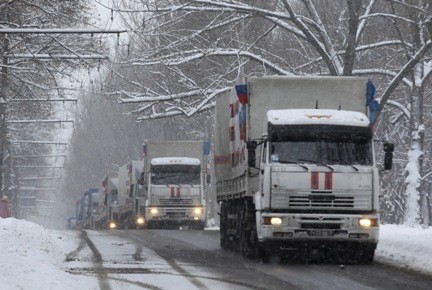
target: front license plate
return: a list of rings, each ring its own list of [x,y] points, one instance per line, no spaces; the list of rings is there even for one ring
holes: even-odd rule
[[[333,231],[329,230],[309,230],[308,234],[311,236],[333,236]]]

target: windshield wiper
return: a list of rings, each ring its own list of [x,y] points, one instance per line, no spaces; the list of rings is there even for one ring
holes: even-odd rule
[[[281,161],[276,161],[283,164],[295,164],[307,170],[308,170],[310,169],[306,166],[302,165],[295,161],[288,160],[285,160]]]
[[[300,161],[310,162],[316,164],[322,165],[328,168],[333,171],[334,171],[334,168],[329,165],[328,165],[323,162],[315,160],[301,159],[297,159]]]
[[[345,162],[338,160],[332,160],[330,161],[335,161],[341,164],[342,165],[350,166],[351,167],[358,172],[359,170],[358,168],[353,165],[348,163],[349,162]]]
[[[336,165],[339,164],[349,166],[351,167],[358,172],[359,170],[358,168],[351,164],[345,161],[344,161],[337,159],[327,159],[327,160],[332,162],[336,162],[336,163],[332,165]]]

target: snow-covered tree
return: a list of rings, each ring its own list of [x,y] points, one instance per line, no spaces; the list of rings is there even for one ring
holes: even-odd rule
[[[407,1],[397,2],[390,1],[391,15],[380,15],[388,20],[388,24],[394,27],[398,34],[399,39],[403,44],[400,48],[404,62],[393,81],[399,77],[400,81],[389,84],[388,90],[399,82],[404,86],[404,93],[407,97],[403,98],[401,103],[391,100],[390,104],[399,110],[394,114],[405,119],[407,128],[406,135],[407,148],[404,184],[401,188],[405,194],[403,219],[404,223],[410,225],[421,224],[429,224],[430,213],[429,192],[422,190],[422,182],[425,178],[424,167],[426,126],[430,123],[431,119],[425,119],[426,98],[430,93],[430,83],[432,72],[431,50],[432,46],[432,8],[429,1]],[[405,121],[399,118],[393,119],[399,122]],[[391,95],[384,93],[384,99]]]
[[[307,0],[295,1],[189,0],[154,1],[150,0],[135,1],[132,7],[125,1],[118,0],[115,9],[124,15],[133,32],[130,38],[128,58],[122,58],[121,65],[137,72],[135,79],[124,78],[130,85],[119,87],[106,86],[106,92],[112,95],[117,94],[123,103],[135,104],[140,107],[130,110],[141,120],[182,115],[190,116],[195,113],[212,108],[215,96],[226,91],[239,74],[254,75],[278,74],[289,75],[361,75],[371,77],[376,84],[383,111],[377,127],[377,136],[394,136],[396,132],[408,134],[401,138],[401,147],[407,147],[408,155],[397,149],[410,160],[402,166],[406,173],[404,186],[391,187],[387,193],[396,190],[399,197],[402,191],[401,203],[406,215],[402,218],[406,224],[427,223],[427,195],[421,192],[421,181],[425,177],[422,172],[425,129],[424,123],[423,104],[430,74],[430,60],[431,40],[430,36],[431,14],[429,1],[388,0],[340,1]],[[391,127],[406,117],[408,129],[396,129]]]

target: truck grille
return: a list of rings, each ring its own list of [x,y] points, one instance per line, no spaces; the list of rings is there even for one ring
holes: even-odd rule
[[[166,210],[166,216],[169,218],[175,219],[180,218],[185,218],[187,215],[185,210],[180,210],[176,209],[178,210]]]
[[[354,197],[348,196],[323,195],[322,195],[289,195],[289,207],[310,207],[310,208],[314,207],[318,207],[323,208],[321,207],[336,208],[350,208],[354,207]]]
[[[193,204],[192,199],[174,198],[171,198],[167,199],[160,199],[160,205],[163,206],[190,206]]]

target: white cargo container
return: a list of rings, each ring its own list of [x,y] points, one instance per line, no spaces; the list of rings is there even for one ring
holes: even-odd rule
[[[147,195],[145,217],[148,228],[157,228],[174,225],[174,226],[185,225],[200,229],[204,228],[206,218],[205,171],[205,142],[199,141],[147,141],[144,145],[144,183],[146,187]]]
[[[266,258],[274,252],[280,253],[287,249],[303,250],[328,248],[341,250],[356,261],[369,263],[373,261],[374,252],[378,242],[379,218],[378,202],[379,188],[378,170],[375,163],[372,137],[374,128],[369,120],[374,117],[370,109],[377,105],[373,98],[373,86],[367,78],[351,77],[279,77],[251,77],[245,83],[232,89],[229,94],[219,97],[216,102],[214,151],[217,198],[221,205],[220,247],[238,249],[246,256]],[[386,143],[386,168],[391,168],[392,144]]]

